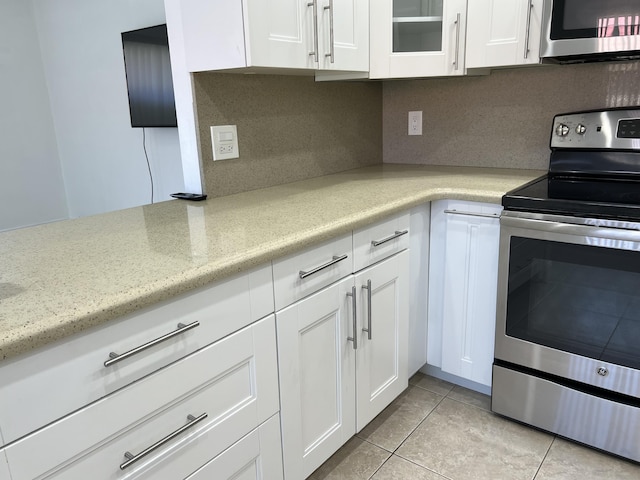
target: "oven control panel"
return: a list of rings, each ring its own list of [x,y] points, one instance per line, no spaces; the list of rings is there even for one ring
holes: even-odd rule
[[[632,109],[617,109],[598,111],[594,111],[557,115],[554,119],[550,145],[552,149],[605,149],[628,150],[640,150],[640,108]]]

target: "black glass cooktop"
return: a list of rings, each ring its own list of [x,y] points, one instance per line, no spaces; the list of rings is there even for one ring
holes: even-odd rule
[[[510,210],[558,214],[585,217],[607,218],[640,220],[640,180],[625,178],[589,178],[573,176],[544,176],[522,187],[507,193],[503,198],[502,203],[506,210]]]

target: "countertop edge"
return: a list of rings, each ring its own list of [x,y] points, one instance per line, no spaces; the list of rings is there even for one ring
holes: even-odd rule
[[[505,191],[439,187],[429,189],[419,194],[401,197],[396,201],[370,207],[350,216],[343,217],[334,222],[325,223],[316,228],[300,231],[269,243],[261,244],[259,248],[244,251],[234,257],[201,266],[183,274],[180,278],[168,278],[162,279],[144,288],[134,289],[119,297],[119,301],[114,303],[108,308],[76,313],[73,319],[61,318],[59,322],[44,326],[36,322],[27,324],[11,332],[11,336],[0,343],[0,360],[5,361],[45,346],[56,343],[70,336],[101,325],[120,317],[131,314],[142,309],[192,290],[263,265],[276,259],[375,222],[397,212],[407,210],[427,202],[442,199],[452,199],[493,203],[499,203]]]

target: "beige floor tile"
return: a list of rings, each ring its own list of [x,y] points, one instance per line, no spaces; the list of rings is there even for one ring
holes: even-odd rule
[[[395,455],[391,456],[371,479],[372,480],[446,480],[445,478],[437,474],[399,457]]]
[[[418,372],[409,380],[409,384],[415,385],[440,395],[446,396],[449,392],[453,389],[454,385],[448,382],[438,379],[434,377],[428,376]]]
[[[599,480],[603,479],[620,480],[640,480],[640,465],[635,464],[562,439],[556,438],[550,450],[545,459],[535,480]]]
[[[391,454],[387,451],[382,449],[354,436],[339,450],[322,465],[308,478],[312,480],[368,480],[380,466],[388,459]]]
[[[357,435],[380,447],[393,452],[439,403],[443,397],[432,392],[411,385]]]
[[[529,480],[533,478],[552,442],[553,437],[505,419],[478,408],[445,398],[397,451],[398,455],[454,480],[494,480],[498,479],[519,480]]]
[[[491,409],[491,397],[478,392],[473,391],[460,386],[455,386],[447,396],[452,399],[490,411]]]

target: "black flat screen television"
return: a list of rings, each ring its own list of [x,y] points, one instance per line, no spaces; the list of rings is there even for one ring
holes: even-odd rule
[[[132,127],[177,127],[174,92],[173,87],[166,25],[155,26],[121,33],[122,41],[131,120]]]

